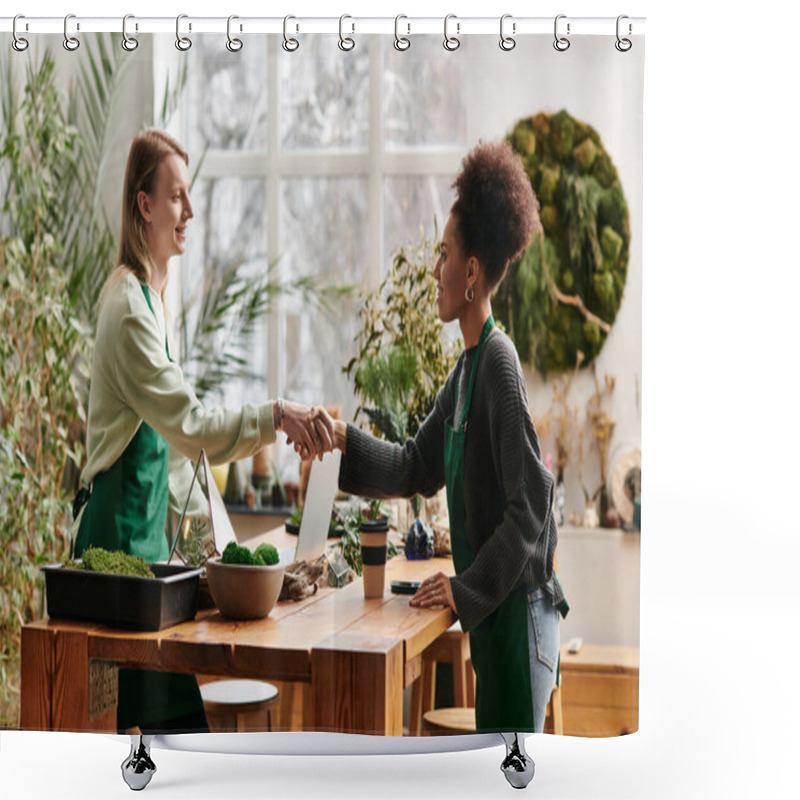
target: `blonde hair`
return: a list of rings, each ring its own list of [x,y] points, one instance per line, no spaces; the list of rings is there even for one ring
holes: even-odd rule
[[[134,274],[141,283],[150,283],[153,266],[146,244],[143,219],[139,210],[138,197],[139,192],[152,193],[157,169],[162,159],[170,155],[179,155],[188,166],[188,155],[175,138],[161,129],[149,128],[139,133],[133,140],[128,154],[123,187],[121,232],[117,265],[101,291],[100,306],[113,285],[128,272]],[[162,300],[165,293],[162,288]]]

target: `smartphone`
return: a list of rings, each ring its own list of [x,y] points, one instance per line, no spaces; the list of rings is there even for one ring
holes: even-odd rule
[[[405,594],[415,594],[420,585],[420,582],[392,580],[391,585],[391,589],[392,593]]]

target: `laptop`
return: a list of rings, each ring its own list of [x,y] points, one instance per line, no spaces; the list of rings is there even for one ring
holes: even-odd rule
[[[339,469],[341,458],[341,451],[335,450],[324,454],[322,461],[315,459],[312,463],[297,544],[293,553],[289,548],[290,563],[297,561],[314,561],[325,552],[329,530],[334,501],[338,488]],[[281,553],[282,562],[285,554]]]
[[[281,563],[287,565],[299,561],[314,561],[325,552],[335,496],[338,489],[338,481],[341,452],[337,450],[324,454],[322,461],[314,459],[311,468],[302,519],[296,548],[278,548]],[[174,553],[189,510],[193,491],[197,483],[204,500],[208,501],[208,514],[216,550],[221,554],[229,541],[236,541],[236,536],[222,497],[213,478],[206,454],[203,449],[196,465],[184,508],[171,546],[170,559]],[[183,560],[179,551],[177,556]]]

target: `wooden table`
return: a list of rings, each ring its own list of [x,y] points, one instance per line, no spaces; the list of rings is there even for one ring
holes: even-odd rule
[[[341,589],[324,588],[303,601],[279,603],[266,619],[247,621],[224,620],[216,610],[199,612],[195,619],[157,632],[131,632],[92,623],[47,619],[22,627],[21,698],[21,728],[29,730],[115,730],[116,708],[97,708],[96,685],[108,671],[108,662],[151,669],[307,683],[312,707],[305,728],[309,730],[396,735],[402,735],[402,692],[421,672],[421,652],[452,624],[455,618],[448,608],[416,609],[409,606],[409,596],[390,594],[390,580],[420,580],[438,571],[453,574],[452,560],[407,561],[402,552],[388,563],[384,598],[365,600],[360,579]],[[286,546],[286,534],[281,530],[257,538]]]

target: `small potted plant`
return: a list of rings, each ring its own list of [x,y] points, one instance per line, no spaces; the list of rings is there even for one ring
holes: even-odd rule
[[[206,564],[209,586],[214,601],[222,616],[237,619],[254,619],[266,617],[274,607],[278,599],[283,583],[285,568],[281,563],[277,549],[272,544],[261,544],[252,552],[245,546],[230,542],[225,548],[220,559],[210,559]]]

